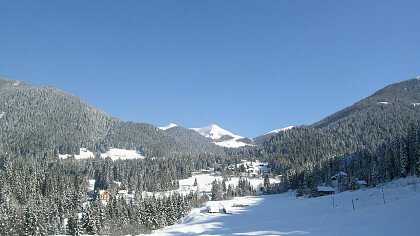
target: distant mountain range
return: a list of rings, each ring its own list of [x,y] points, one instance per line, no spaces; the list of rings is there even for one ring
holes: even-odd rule
[[[361,147],[375,144],[394,135],[402,133],[407,128],[409,124],[419,122],[420,96],[420,82],[418,78],[405,81],[388,86],[369,97],[322,120],[310,126],[290,127],[274,130],[258,137],[251,139],[234,134],[214,124],[200,128],[184,128],[174,124],[159,128],[153,125],[144,123],[125,122],[113,117],[70,94],[52,87],[36,87],[14,80],[0,79],[0,151],[26,156],[32,156],[74,154],[79,154],[80,148],[84,148],[95,153],[105,153],[112,148],[131,150],[135,150],[145,157],[154,157],[175,155],[208,153],[221,154],[225,153],[225,148],[248,148],[262,149],[268,153],[293,153],[292,147],[306,138],[308,133],[316,133],[319,138],[327,140],[333,139],[342,141],[334,144],[339,153],[356,150]]]

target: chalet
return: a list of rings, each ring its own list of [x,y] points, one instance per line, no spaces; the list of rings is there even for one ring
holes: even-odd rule
[[[90,191],[94,191],[95,184],[96,180],[94,179],[90,179],[86,181],[88,181],[88,183],[87,190]]]
[[[99,200],[103,201],[101,202],[106,202],[106,203],[110,201],[111,199],[111,195],[109,191],[105,190],[100,190],[99,193]]]
[[[367,187],[367,182],[363,180],[360,180],[356,178],[355,180],[356,180],[357,185],[359,189],[363,189]]]
[[[211,170],[209,169],[203,169],[202,168],[201,173],[206,174],[210,174],[211,172]]]
[[[119,190],[116,196],[118,200],[119,199],[124,199],[126,198],[128,194],[128,190]]]
[[[349,181],[349,179],[347,173],[341,171],[335,175],[331,177],[332,187],[342,191],[342,190],[346,190],[347,187],[346,186]]]
[[[129,204],[133,202],[135,198],[135,191],[132,191],[132,193],[129,193],[128,190],[119,190],[117,194],[116,193],[116,198],[118,199],[122,199],[126,201],[127,204]]]
[[[207,207],[207,212],[210,213],[219,213],[220,210],[219,205],[215,204],[209,204]]]
[[[231,208],[225,205],[221,205],[223,206],[223,212],[226,214],[233,214],[233,212]]]
[[[335,188],[327,186],[318,186],[317,188],[317,192],[318,196],[322,196],[334,194],[336,190]]]

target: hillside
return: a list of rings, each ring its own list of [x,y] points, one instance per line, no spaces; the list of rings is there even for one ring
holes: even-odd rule
[[[184,137],[168,134],[152,125],[121,121],[92,106],[72,95],[52,87],[37,87],[28,85],[18,81],[1,79],[0,84],[0,147],[4,152],[13,153],[23,156],[51,157],[60,154],[77,154],[82,147],[94,152],[107,152],[111,147],[140,151],[147,156],[157,156],[208,153],[216,152],[221,153],[220,149],[216,148],[209,142],[204,142],[198,135],[194,136],[202,141],[192,142],[193,136],[188,141]]]
[[[224,152],[223,148],[213,143],[213,140],[209,138],[203,136],[197,132],[193,130],[185,128],[179,126],[175,126],[167,129],[165,129],[165,133],[173,138],[178,140],[183,143],[187,143],[191,146],[194,147],[204,154],[206,152],[220,154],[224,153]]]
[[[296,188],[301,180],[310,178],[314,180],[329,178],[325,176],[319,177],[312,176],[313,171],[319,174],[319,168],[327,166],[332,170],[338,169],[329,161],[341,156],[360,155],[356,153],[369,151],[374,152],[378,146],[385,142],[405,136],[409,130],[418,128],[420,124],[420,106],[416,105],[420,98],[420,79],[412,79],[385,87],[367,98],[326,118],[321,121],[309,126],[300,126],[277,134],[262,143],[262,151],[270,161],[277,173],[287,174],[288,178],[293,178],[292,187]],[[372,156],[369,160],[364,166],[371,166]],[[327,169],[323,174],[329,173]]]

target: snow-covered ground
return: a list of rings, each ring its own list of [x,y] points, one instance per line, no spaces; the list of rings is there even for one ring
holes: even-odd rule
[[[134,150],[130,150],[122,149],[111,148],[108,152],[100,154],[102,155],[100,156],[104,158],[109,157],[114,161],[118,159],[124,160],[131,159],[141,159],[145,158],[145,157],[141,155],[138,151]]]
[[[82,159],[91,158],[95,157],[94,153],[90,151],[85,148],[80,148],[80,154],[78,155],[74,155],[75,159]],[[67,158],[71,156],[70,154],[59,154],[59,158],[62,159],[63,159]]]
[[[178,193],[184,195],[188,195],[192,191],[198,191],[201,193],[211,193],[212,183],[215,180],[223,181],[223,177],[219,175],[210,174],[206,173],[207,174],[196,174],[189,178],[179,180],[179,189],[170,191],[160,192],[142,192],[143,197],[149,196],[153,196],[153,195],[157,197],[162,196],[168,196],[174,193]],[[236,187],[238,183],[240,178],[249,180],[251,185],[258,190],[262,186],[264,181],[262,177],[230,177],[226,182],[227,187],[230,184]],[[270,178],[270,183],[279,183],[280,179]],[[194,186],[195,179],[197,179],[197,186]]]
[[[396,180],[383,186],[383,193],[381,188],[375,188],[344,192],[339,194],[315,198],[295,198],[293,191],[282,194],[257,197],[243,197],[227,201],[211,202],[207,203],[228,207],[234,214],[216,213],[207,213],[206,206],[194,210],[175,225],[154,231],[152,235],[420,235],[420,226],[419,222],[420,216],[420,178],[409,178]],[[352,200],[353,200],[355,210],[353,210]],[[243,205],[235,208],[234,205]],[[413,184],[415,179],[417,185]]]
[[[131,159],[143,159],[144,157],[138,151],[134,150],[119,149],[115,148],[111,148],[108,152],[104,153],[99,154],[103,158],[109,157],[114,161],[118,159],[124,160]],[[80,148],[80,154],[78,155],[74,155],[75,159],[82,159],[91,158],[95,157],[95,154],[85,148]],[[67,158],[71,156],[70,154],[61,154],[60,153],[59,158],[63,159]]]

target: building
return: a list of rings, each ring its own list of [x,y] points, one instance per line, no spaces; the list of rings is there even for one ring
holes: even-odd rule
[[[101,202],[106,202],[106,203],[110,201],[111,200],[111,196],[110,192],[109,192],[106,190],[100,190],[99,193],[99,200],[103,201]]]
[[[318,186],[317,189],[317,195],[320,196],[330,195],[335,193],[336,189],[332,187],[326,186]]]
[[[219,213],[220,209],[218,204],[213,204],[215,203],[207,205],[207,212],[210,213]]]
[[[338,190],[339,191],[344,191],[348,189],[348,185],[350,181],[348,176],[346,172],[340,171],[340,172],[330,178],[331,179],[332,187]]]
[[[135,198],[135,191],[132,191],[131,195],[128,191],[129,190],[119,190],[116,196],[117,199],[121,199],[125,200],[127,204],[129,204],[133,202]]]

